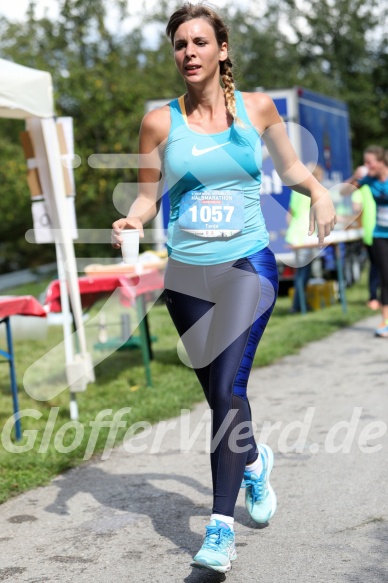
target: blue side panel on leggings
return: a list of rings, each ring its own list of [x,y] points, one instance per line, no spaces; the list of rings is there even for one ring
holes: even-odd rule
[[[252,325],[248,339],[235,380],[233,388],[233,394],[240,397],[247,399],[247,388],[248,380],[256,350],[272,312],[276,299],[278,291],[278,273],[275,260],[272,252],[268,247],[259,253],[256,253],[247,257],[249,263],[260,278],[261,286],[261,294],[258,306],[256,312],[256,318]]]

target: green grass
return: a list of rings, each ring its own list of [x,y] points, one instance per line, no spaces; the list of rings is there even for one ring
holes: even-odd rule
[[[74,423],[69,425],[69,394],[67,390],[62,391],[64,353],[61,347],[50,362],[43,366],[46,353],[62,342],[62,327],[50,325],[46,340],[16,340],[14,344],[19,392],[19,410],[36,410],[37,419],[30,414],[22,419],[23,437],[20,442],[11,441],[7,446],[4,429],[0,455],[0,502],[33,487],[46,484],[55,475],[82,462],[92,429],[89,424],[101,411],[110,409],[112,413],[105,418],[110,420],[119,409],[130,407],[130,411],[123,416],[126,426],[118,429],[115,444],[120,443],[129,427],[137,421],[146,421],[153,423],[178,415],[181,409],[190,409],[195,403],[203,400],[202,392],[192,371],[181,363],[176,353],[177,335],[164,305],[154,305],[149,315],[151,333],[158,337],[153,347],[155,357],[151,365],[154,387],[146,387],[140,351],[116,351],[95,367],[96,382],[88,385],[87,391],[76,395],[80,414],[78,426],[79,435],[84,432],[83,438],[75,449],[66,453],[57,452],[58,445],[71,445],[76,435]],[[255,358],[255,366],[267,365],[287,354],[295,353],[308,342],[322,338],[340,328],[345,327],[371,314],[366,306],[367,292],[365,278],[360,283],[347,290],[348,314],[343,314],[340,304],[303,315],[289,315],[290,300],[286,297],[279,298]],[[4,362],[0,368],[0,424],[2,428],[12,414],[8,364]],[[24,372],[36,362],[43,363],[33,374],[37,390],[33,398],[22,389]],[[124,309],[117,304],[107,315],[109,334],[116,337],[119,333],[118,319]],[[7,291],[7,295],[23,293],[37,295],[45,289],[47,282]],[[101,455],[107,441],[108,429],[101,428],[93,455]],[[57,416],[49,440],[46,427],[50,413]],[[92,342],[97,339],[98,327],[90,326],[87,333]],[[13,444],[17,449],[25,445],[28,451],[15,453],[7,451]],[[101,308],[101,304],[94,306],[91,316],[96,315]],[[45,401],[36,399],[46,394],[54,396]],[[47,445],[42,445],[43,452],[39,452],[43,440],[45,428]]]

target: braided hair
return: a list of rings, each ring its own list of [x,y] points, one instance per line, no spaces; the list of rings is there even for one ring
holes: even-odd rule
[[[216,39],[219,46],[224,42],[228,43],[228,28],[217,13],[211,8],[205,4],[192,4],[188,2],[178,9],[171,15],[166,28],[166,33],[173,45],[175,34],[180,25],[190,20],[197,18],[204,18],[212,27],[215,33]],[[235,122],[240,123],[237,114],[234,79],[232,71],[232,61],[228,56],[225,61],[220,61],[220,74],[224,86],[226,107]]]

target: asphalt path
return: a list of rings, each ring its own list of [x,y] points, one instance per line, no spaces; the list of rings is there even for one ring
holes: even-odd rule
[[[209,458],[209,413],[204,403],[168,422],[160,423],[144,434],[115,448],[105,460],[96,456],[80,466],[57,477],[47,486],[32,490],[0,506],[0,581],[38,583],[42,582],[139,583],[215,583],[278,582],[363,583],[388,582],[388,462],[388,339],[375,338],[372,333],[379,319],[375,316],[305,347],[299,354],[287,357],[270,366],[254,370],[250,378],[249,393],[257,438],[268,442],[275,452],[275,463],[271,481],[278,497],[278,509],[268,526],[260,527],[249,518],[244,505],[244,490],[240,492],[235,515],[235,527],[238,558],[230,572],[225,575],[190,568],[190,560],[201,545],[211,506],[211,488]]]

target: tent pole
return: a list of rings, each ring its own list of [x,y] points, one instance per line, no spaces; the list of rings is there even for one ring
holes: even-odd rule
[[[90,381],[94,381],[94,374],[92,362],[87,350],[86,339],[82,315],[82,308],[78,285],[77,267],[75,258],[73,242],[71,236],[65,203],[66,197],[64,188],[63,173],[61,165],[61,157],[57,132],[55,122],[53,118],[49,118],[40,120],[47,157],[49,171],[51,176],[52,192],[51,208],[53,224],[54,228],[59,230],[60,241],[63,251],[64,265],[72,309],[81,356],[84,362],[84,368],[85,380]]]
[[[61,306],[63,322],[62,321],[63,328],[66,364],[68,365],[74,361],[74,350],[72,336],[72,328],[71,326],[72,316],[70,308],[68,293],[66,276],[64,266],[62,252],[60,244],[56,241],[55,243],[57,260],[58,276],[60,287]],[[70,418],[73,420],[77,420],[79,416],[78,413],[78,406],[75,393],[71,391],[70,396]]]

